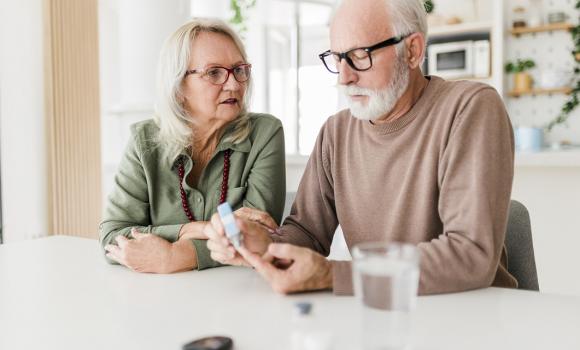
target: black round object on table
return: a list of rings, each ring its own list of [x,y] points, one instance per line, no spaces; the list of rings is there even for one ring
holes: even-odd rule
[[[223,336],[211,336],[198,339],[184,345],[183,344],[182,350],[231,350],[233,347],[233,341],[231,338]]]

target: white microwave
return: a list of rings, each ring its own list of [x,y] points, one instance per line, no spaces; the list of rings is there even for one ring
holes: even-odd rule
[[[448,79],[471,78],[486,78],[490,76],[490,40],[470,40],[468,41],[463,41],[433,44],[429,45],[428,50],[428,74],[435,75]]]

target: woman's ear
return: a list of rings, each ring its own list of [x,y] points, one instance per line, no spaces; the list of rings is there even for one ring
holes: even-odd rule
[[[187,99],[187,98],[181,91],[177,91],[176,95],[176,99],[180,106],[183,107],[184,107],[185,103]]]

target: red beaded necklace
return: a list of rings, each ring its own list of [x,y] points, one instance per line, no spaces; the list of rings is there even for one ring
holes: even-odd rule
[[[184,164],[183,160],[180,159],[178,169],[179,181],[179,185],[182,204],[183,209],[186,215],[190,221],[196,221],[189,207],[185,191],[183,188],[183,181],[185,174]],[[230,161],[231,150],[227,149],[224,153],[224,162],[223,173],[220,196],[219,203],[220,204],[224,203],[226,200],[228,188],[229,169]]]

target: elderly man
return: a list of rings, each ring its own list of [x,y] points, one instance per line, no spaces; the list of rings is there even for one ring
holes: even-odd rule
[[[291,213],[275,235],[271,235],[260,224],[239,220],[244,236],[245,248],[236,251],[228,243],[218,218],[214,217],[206,229],[213,258],[227,264],[249,264],[265,277],[276,291],[284,293],[321,289],[333,289],[336,294],[352,294],[351,262],[326,260],[336,227],[340,223],[349,248],[366,241],[400,241],[417,245],[421,253],[419,294],[429,294],[461,291],[490,286],[516,287],[517,281],[506,271],[504,241],[513,175],[513,139],[511,125],[503,103],[494,89],[484,84],[464,81],[448,82],[435,76],[425,77],[419,68],[425,56],[426,14],[421,0],[345,0],[338,9],[331,25],[331,49],[320,56],[329,72],[338,73],[338,83],[351,107],[331,117],[322,128],[300,184]]]

